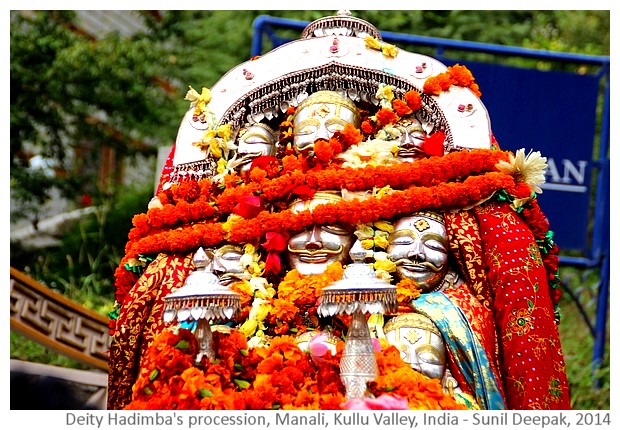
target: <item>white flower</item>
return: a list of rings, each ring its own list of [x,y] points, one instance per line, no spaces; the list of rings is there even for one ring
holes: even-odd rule
[[[547,158],[541,156],[539,151],[533,152],[531,151],[526,157],[524,149],[518,149],[514,155],[510,153],[510,162],[501,161],[495,166],[499,171],[513,176],[516,182],[522,182],[527,184],[533,192],[542,193],[541,184],[545,183],[545,172],[547,168]]]
[[[382,108],[392,108],[392,101],[394,98],[393,88],[391,86],[381,83],[379,86],[375,96],[380,102]]]
[[[394,155],[393,151],[394,143],[389,141],[376,139],[361,142],[360,144],[351,146],[348,150],[338,156],[338,158],[344,160],[343,167],[350,167],[355,168],[367,166],[390,165],[400,162]]]
[[[148,205],[148,209],[157,208],[162,208],[163,206],[161,202],[157,196],[155,196],[149,201]]]

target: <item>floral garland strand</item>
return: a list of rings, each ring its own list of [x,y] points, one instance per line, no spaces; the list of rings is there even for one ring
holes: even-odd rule
[[[397,215],[424,209],[446,210],[467,207],[491,196],[500,189],[514,190],[514,180],[511,176],[496,172],[491,172],[480,176],[472,176],[459,183],[442,183],[432,187],[414,187],[401,191],[395,191],[381,198],[371,197],[364,201],[354,200],[317,206],[312,212],[304,211],[296,214],[289,210],[273,213],[262,211],[255,218],[249,219],[234,217],[225,223],[211,222],[196,224],[150,235],[137,241],[129,242],[126,251],[129,258],[142,254],[150,254],[162,252],[182,253],[201,246],[206,247],[217,245],[225,240],[239,244],[250,243],[260,238],[267,232],[296,233],[313,224],[324,224],[343,223],[353,225],[392,218]]]
[[[195,193],[197,189],[204,189],[203,184],[210,182],[205,179],[197,182],[193,188],[186,184],[176,188],[186,190],[185,193],[176,192],[174,200],[166,197],[169,193],[160,193],[158,197],[164,206],[151,208],[147,213],[134,216],[132,229],[129,234],[130,241],[139,239],[152,233],[156,233],[181,224],[208,220],[218,215],[232,212],[237,205],[250,196],[260,195],[265,201],[272,202],[285,198],[295,192],[295,188],[304,186],[313,191],[346,189],[350,191],[363,191],[388,185],[392,188],[404,188],[412,185],[421,186],[428,186],[494,170],[494,166],[501,160],[506,160],[508,156],[504,151],[479,149],[475,150],[449,153],[442,157],[434,157],[420,160],[415,163],[403,163],[392,166],[370,166],[360,169],[334,167],[305,173],[299,170],[294,170],[285,175],[259,182],[232,183],[210,201],[206,199],[212,196],[209,191],[205,198],[197,198]]]

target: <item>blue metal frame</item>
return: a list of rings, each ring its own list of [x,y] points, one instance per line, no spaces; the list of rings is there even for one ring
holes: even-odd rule
[[[445,49],[501,55],[509,57],[520,57],[575,64],[595,65],[600,67],[596,76],[599,80],[605,79],[602,120],[600,135],[599,154],[597,159],[592,162],[597,171],[595,203],[593,218],[592,241],[585,257],[560,256],[560,265],[587,268],[600,268],[600,283],[598,288],[597,307],[594,325],[583,311],[588,326],[594,327],[593,370],[599,365],[604,355],[607,325],[607,311],[609,300],[610,256],[609,235],[610,207],[610,161],[609,154],[610,132],[610,57],[537,50],[525,48],[413,35],[383,31],[381,35],[384,41],[395,44],[402,43],[435,48],[435,56],[439,61],[443,61]],[[291,40],[277,36],[274,29],[288,29],[302,31],[310,22],[261,15],[255,19],[253,26],[254,30],[252,45],[252,56],[261,55],[263,50],[263,36],[267,35],[274,48]]]

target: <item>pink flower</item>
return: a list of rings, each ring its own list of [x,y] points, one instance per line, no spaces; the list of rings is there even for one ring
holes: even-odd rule
[[[353,399],[341,404],[345,409],[352,410],[408,410],[409,406],[407,401],[405,398],[398,396],[393,396],[386,394],[382,394],[381,396],[374,398]]]
[[[324,356],[329,349],[327,345],[327,335],[323,334],[320,334],[315,336],[309,341],[308,346],[310,352],[313,357],[320,357]]]
[[[268,253],[265,264],[265,272],[269,273],[278,274],[281,269],[281,260],[278,251],[268,251]]]

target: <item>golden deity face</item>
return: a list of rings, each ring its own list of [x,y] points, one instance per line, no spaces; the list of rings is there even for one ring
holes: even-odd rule
[[[226,244],[218,248],[211,248],[205,249],[208,261],[206,270],[215,273],[218,277],[221,284],[226,286],[238,280],[249,278],[241,263],[241,258],[244,254],[243,248],[239,246],[230,244]]]
[[[419,372],[431,378],[442,379],[446,368],[446,347],[440,332],[433,322],[427,317],[421,314],[413,313],[406,313],[393,318],[383,327],[386,338],[390,344],[397,347],[401,353],[401,358]]]
[[[337,131],[342,131],[347,123],[360,127],[360,115],[354,103],[347,97],[333,91],[317,91],[299,104],[293,117],[294,135],[294,146],[298,153],[312,150],[317,139],[329,140]]]
[[[276,149],[275,145],[277,140],[275,131],[265,124],[257,123],[248,126],[240,132],[238,140],[238,146],[237,153],[239,158],[242,162],[239,167],[240,172],[244,172],[249,171],[252,161],[259,156],[270,156],[275,155]]]
[[[299,233],[290,237],[287,252],[288,260],[291,267],[298,270],[301,275],[310,275],[323,273],[328,265],[338,261],[343,262],[348,257],[354,238],[353,234],[347,229],[336,224],[329,225],[314,225]],[[318,205],[340,201],[340,197],[332,194],[322,193],[316,193],[312,199],[303,201],[296,201],[291,206],[291,210],[296,213],[306,210],[311,210]]]
[[[397,156],[404,161],[411,162],[417,159],[426,157],[423,148],[423,147],[426,134],[420,121],[411,115],[410,117],[401,119],[394,127],[400,132],[400,136],[398,139],[398,146],[399,148]]]
[[[389,238],[389,244],[387,249],[388,257],[396,266],[396,274],[401,279],[412,279],[423,292],[430,292],[439,287],[448,270],[448,244],[445,224],[442,217],[435,213],[418,213],[398,219],[394,224],[394,229]]]

